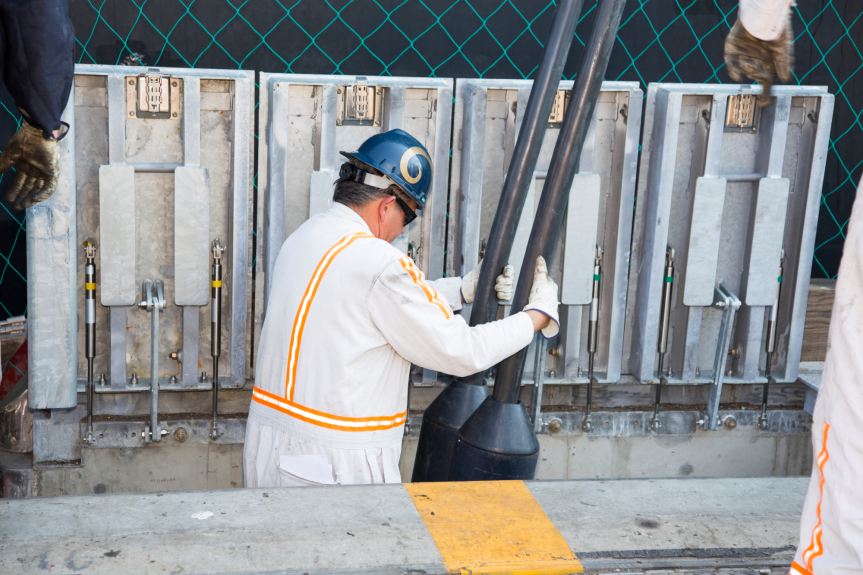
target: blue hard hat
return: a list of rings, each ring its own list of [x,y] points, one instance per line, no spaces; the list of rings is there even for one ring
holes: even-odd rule
[[[418,203],[420,208],[425,205],[433,174],[432,161],[425,147],[415,138],[403,130],[397,129],[377,134],[367,139],[356,152],[339,152],[345,157],[357,160],[378,170],[391,179],[405,192]]]

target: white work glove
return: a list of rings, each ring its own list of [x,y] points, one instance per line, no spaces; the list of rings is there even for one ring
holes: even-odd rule
[[[560,332],[558,309],[558,285],[549,277],[546,262],[540,255],[537,259],[528,304],[523,311],[534,310],[540,312],[548,316],[551,320],[546,327],[540,331],[547,340],[556,337]]]
[[[504,268],[503,273],[496,278],[495,289],[497,295],[497,299],[504,302],[512,299],[513,290],[512,292],[513,283],[514,269],[511,264],[507,264]],[[462,299],[464,303],[469,304],[474,301],[482,264],[481,259],[476,268],[462,278],[461,291]]]

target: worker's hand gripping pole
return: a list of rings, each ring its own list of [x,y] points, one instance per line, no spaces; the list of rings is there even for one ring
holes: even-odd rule
[[[162,280],[145,279],[142,285],[142,301],[138,304],[140,308],[145,309],[151,313],[150,377],[150,424],[146,426],[143,435],[145,442],[161,442],[161,435],[167,435],[167,431],[161,429],[158,420],[159,365],[159,315],[166,307],[164,296],[164,286]]]
[[[591,420],[592,398],[592,389],[595,382],[594,371],[594,362],[597,343],[597,337],[599,302],[601,282],[601,269],[602,249],[597,246],[595,256],[592,295],[589,314],[588,329],[588,376],[586,410],[582,425],[583,431],[588,432],[594,428]]]
[[[776,297],[773,305],[769,308],[768,312],[767,335],[765,345],[766,358],[765,373],[767,380],[763,387],[763,391],[761,411],[759,419],[759,425],[762,430],[766,430],[768,425],[766,412],[769,392],[769,387],[772,380],[771,371],[771,366],[773,354],[775,349],[777,326],[777,319],[779,302],[783,277],[783,266],[782,262],[785,256],[784,250],[781,251]]]
[[[218,365],[221,343],[221,307],[222,285],[222,268],[221,257],[226,248],[220,247],[220,241],[217,237],[212,243],[213,264],[211,270],[211,354],[213,362],[212,420],[211,438],[215,440],[219,437],[217,422],[218,406],[219,374]]]
[[[661,318],[658,342],[658,351],[659,355],[657,375],[656,392],[653,417],[650,426],[653,431],[658,432],[660,428],[659,413],[661,398],[662,383],[665,379],[663,372],[664,359],[667,352],[672,295],[674,276],[675,249],[667,247],[661,302]]]
[[[95,440],[93,429],[94,387],[94,363],[96,344],[95,320],[96,310],[95,255],[96,249],[92,241],[88,239],[83,244],[86,261],[85,266],[85,352],[87,360],[87,433],[84,443],[91,446]]]

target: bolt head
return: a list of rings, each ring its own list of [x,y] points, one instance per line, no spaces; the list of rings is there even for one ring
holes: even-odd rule
[[[735,418],[731,417],[727,417],[724,422],[726,427],[729,429],[735,429],[737,426],[737,421]]]
[[[135,112],[134,111],[130,111],[129,114],[130,116],[134,116],[135,114]]]
[[[179,427],[174,430],[173,435],[174,440],[178,442],[184,442],[187,438],[187,432],[183,427]]]
[[[178,113],[175,112],[171,115],[174,117],[178,117]]]
[[[549,431],[555,433],[561,431],[562,427],[562,425],[560,421],[555,419],[549,423]]]
[[[135,85],[135,81],[133,80],[129,80],[129,84],[130,86],[134,86]]]

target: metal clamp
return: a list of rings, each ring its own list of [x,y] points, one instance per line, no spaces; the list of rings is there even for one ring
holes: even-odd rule
[[[707,412],[705,418],[699,422],[704,430],[716,430],[720,422],[718,415],[720,399],[725,373],[724,369],[727,358],[731,340],[735,314],[742,304],[738,297],[729,290],[722,280],[714,290],[714,299],[711,307],[721,310],[722,314],[713,368],[713,379],[707,404]]]
[[[164,296],[164,283],[160,280],[145,279],[142,285],[142,301],[137,305],[151,313],[150,380],[150,425],[145,427],[143,435],[145,442],[161,442],[161,435],[167,435],[166,431],[162,430],[158,422],[159,360],[159,315],[166,307]]]

